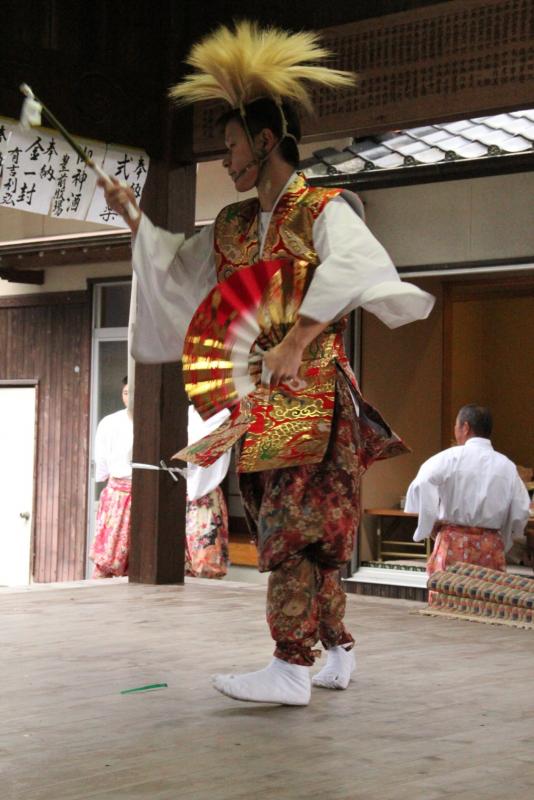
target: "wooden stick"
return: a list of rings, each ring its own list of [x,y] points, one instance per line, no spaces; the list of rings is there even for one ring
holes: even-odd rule
[[[45,104],[36,96],[27,84],[21,84],[20,89],[23,94],[39,103],[45,116],[62,135],[82,160],[103,180],[110,185],[114,185],[109,175],[87,154]],[[136,220],[139,216],[139,212],[130,200],[124,208],[131,220]]]

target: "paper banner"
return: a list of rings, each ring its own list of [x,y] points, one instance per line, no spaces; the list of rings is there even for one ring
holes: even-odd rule
[[[0,120],[0,187],[2,182],[3,166],[4,161],[8,146],[9,141],[11,134],[11,128],[5,123]]]
[[[55,188],[60,160],[60,149],[56,138],[35,130],[26,131],[16,127],[11,130],[11,135],[4,155],[2,184],[0,188],[0,205],[47,215]]]
[[[62,156],[58,172],[56,185],[50,209],[50,215],[55,218],[64,218],[85,220],[92,201],[95,190],[97,177],[95,173],[66,143],[62,143]],[[79,141],[80,146],[98,165],[102,166],[106,150],[105,145]]]
[[[141,151],[134,152],[115,148],[108,147],[105,158],[103,169],[109,175],[127,183],[133,190],[137,200],[139,202],[146,178],[149,160],[146,154]],[[103,191],[97,187],[86,218],[87,221],[98,222],[118,226],[125,226],[121,216],[107,206]]]
[[[118,227],[126,227],[122,218],[107,207],[102,190],[96,186],[96,175],[59,134],[41,129],[23,130],[15,121],[0,119],[0,205],[59,218],[86,220]],[[82,148],[109,174],[127,182],[133,189],[138,201],[141,196],[149,166],[149,157],[142,151],[107,147],[101,143],[78,140]]]

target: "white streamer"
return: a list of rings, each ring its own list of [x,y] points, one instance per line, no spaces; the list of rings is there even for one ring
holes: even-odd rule
[[[144,469],[168,472],[174,482],[178,482],[175,472],[187,480],[188,474],[188,468],[169,467],[162,459],[159,465],[155,465],[132,462],[131,465],[132,469]]]

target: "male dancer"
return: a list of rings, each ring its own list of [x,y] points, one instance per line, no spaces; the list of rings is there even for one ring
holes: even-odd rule
[[[222,162],[239,193],[255,188],[258,197],[223,208],[214,224],[187,241],[154,227],[143,213],[139,220],[126,219],[135,234],[133,264],[141,292],[140,306],[145,323],[144,353],[153,345],[154,356],[176,359],[194,309],[217,282],[261,259],[305,260],[313,274],[296,322],[281,342],[266,353],[265,361],[272,374],[270,399],[280,417],[289,416],[283,384],[305,374],[318,409],[317,423],[296,466],[265,469],[244,462],[247,434],[241,444],[240,487],[248,522],[257,539],[260,571],[270,571],[266,616],[276,645],[273,660],[265,669],[247,674],[214,676],[214,688],[231,697],[246,701],[306,705],[310,698],[309,668],[318,652],[313,648],[320,639],[327,652],[327,663],[313,679],[313,685],[331,689],[347,689],[354,667],[353,638],[344,625],[345,597],[339,581],[339,567],[351,557],[359,513],[358,498],[360,476],[373,461],[407,451],[376,410],[363,400],[344,350],[342,333],[350,310],[362,305],[392,328],[429,315],[434,299],[411,284],[402,283],[390,259],[357,213],[362,206],[354,195],[339,190],[311,188],[298,172],[300,127],[294,104],[310,105],[303,79],[331,86],[349,86],[354,76],[309,64],[327,56],[314,34],[289,34],[243,22],[234,29],[221,28],[193,48],[189,61],[197,71],[170,92],[181,103],[205,99],[225,99],[231,106],[223,121],[227,154]],[[120,211],[127,201],[134,201],[132,193],[118,185],[105,191],[109,205]],[[278,450],[283,464],[284,442]]]

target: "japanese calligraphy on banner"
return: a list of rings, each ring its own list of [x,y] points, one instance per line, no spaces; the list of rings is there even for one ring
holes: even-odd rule
[[[102,193],[99,189],[95,191],[97,176],[87,165],[66,143],[61,142],[61,156],[57,174],[57,178],[50,211],[50,215],[56,218],[87,219],[87,213],[89,209],[94,195]],[[94,143],[79,142],[83,149],[97,164],[101,165],[104,159],[106,150],[105,146]]]
[[[7,147],[11,134],[11,129],[7,125],[0,120],[0,182],[2,177],[3,171],[3,167],[5,155],[7,151]]]
[[[103,192],[96,184],[97,176],[59,135],[42,129],[22,130],[16,121],[0,119],[0,205],[59,218],[77,219],[107,224],[117,227],[125,227],[123,219],[106,206]],[[140,199],[148,170],[149,160],[145,152],[134,149],[120,149],[116,146],[110,147],[100,143],[78,140],[81,147],[109,174],[123,180],[133,188],[136,198]]]
[[[11,132],[4,157],[2,182],[0,186],[0,205],[16,208],[36,213],[47,214],[55,188],[56,178],[60,160],[56,139],[37,132],[20,130],[15,127]]]
[[[137,201],[140,199],[148,168],[148,157],[142,151],[130,152],[108,147],[103,164],[103,169],[107,174],[125,182],[132,187]],[[122,218],[107,206],[103,191],[95,191],[86,217],[86,221],[99,222],[114,225],[122,224]]]

